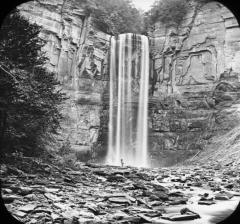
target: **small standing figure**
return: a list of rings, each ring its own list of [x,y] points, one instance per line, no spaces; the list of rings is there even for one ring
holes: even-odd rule
[[[121,165],[123,168],[124,164],[123,159],[121,159]]]

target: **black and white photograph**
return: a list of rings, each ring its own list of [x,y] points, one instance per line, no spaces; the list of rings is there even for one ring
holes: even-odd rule
[[[138,224],[148,223],[165,224],[208,224],[239,223],[235,218],[239,215],[240,197],[240,29],[237,8],[226,5],[222,1],[202,0],[32,0],[17,4],[5,13],[0,25],[0,170],[1,204],[0,221],[3,214],[9,219],[5,223],[44,224]]]

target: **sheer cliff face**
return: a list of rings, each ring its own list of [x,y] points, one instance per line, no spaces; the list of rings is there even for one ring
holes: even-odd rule
[[[97,143],[101,122],[100,118],[103,110],[102,99],[107,87],[107,65],[109,44],[110,36],[97,30],[92,27],[90,19],[81,8],[81,5],[73,4],[73,1],[67,0],[62,1],[48,0],[43,0],[39,1],[34,1],[23,4],[19,6],[21,13],[32,21],[42,26],[41,37],[46,41],[46,45],[43,50],[46,52],[50,60],[47,66],[50,71],[56,72],[57,76],[69,98],[65,104],[63,109],[66,117],[62,125],[63,129],[60,139],[60,145],[68,140],[71,144],[73,149],[77,151],[89,151],[93,145]]]
[[[237,21],[231,12],[224,6],[216,2],[211,2],[203,5],[202,7],[193,2],[188,6],[191,8],[179,28],[173,25],[167,27],[160,23],[156,24],[154,31],[150,33],[151,37],[152,77],[152,89],[150,116],[150,127],[151,131],[150,142],[150,147],[155,158],[163,158],[163,162],[167,161],[165,157],[173,156],[169,162],[175,163],[188,155],[194,155],[200,150],[204,149],[210,143],[213,136],[218,135],[229,130],[233,127],[239,124],[239,107],[240,85],[239,81],[240,73],[240,46],[239,42],[240,38],[240,29]]]
[[[194,155],[199,151],[211,144],[211,139],[215,136],[223,134],[238,124],[240,120],[239,109],[240,85],[239,81],[240,69],[240,30],[237,22],[233,15],[227,8],[216,2],[206,3],[202,6],[193,1],[189,4],[190,10],[180,26],[168,25],[157,23],[153,31],[149,33],[151,52],[151,66],[149,112],[149,147],[154,165],[167,165],[175,163],[189,156]],[[87,151],[93,148],[96,149],[98,144],[102,145],[106,143],[108,112],[108,98],[108,76],[107,71],[110,36],[96,30],[91,24],[90,18],[86,16],[80,5],[72,4],[71,0],[58,1],[50,0],[42,0],[24,4],[20,6],[21,13],[43,27],[41,35],[47,42],[45,49],[50,60],[47,66],[51,71],[55,71],[69,98],[64,107],[65,121],[62,125],[63,129],[60,139],[61,144],[68,139],[75,151]]]

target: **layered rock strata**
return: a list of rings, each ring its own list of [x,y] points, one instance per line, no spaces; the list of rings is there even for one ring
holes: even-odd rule
[[[239,123],[239,115],[238,111],[239,103],[239,79],[240,67],[238,61],[240,58],[240,47],[239,43],[240,37],[240,29],[237,21],[231,12],[224,6],[216,2],[211,2],[201,5],[197,2],[190,2],[188,12],[181,24],[177,27],[176,24],[165,25],[159,22],[155,24],[155,29],[150,33],[151,39],[152,75],[151,97],[149,122],[151,131],[150,140],[150,148],[154,157],[162,158],[162,163],[175,163],[204,149],[206,145],[210,143],[211,137],[228,130]]]
[[[110,36],[93,28],[90,17],[84,12],[82,3],[79,3],[68,0],[59,1],[50,0],[36,1],[26,3],[19,6],[21,13],[32,21],[43,27],[40,37],[46,41],[46,45],[43,49],[49,58],[48,69],[56,73],[59,81],[60,81],[64,90],[69,98],[65,103],[63,107],[63,114],[65,114],[65,119],[62,125],[63,129],[59,139],[62,145],[69,143],[74,150],[79,151],[87,151],[91,150],[92,146],[97,142],[100,128],[100,119],[102,108],[102,100],[103,94],[107,86],[107,67]]]

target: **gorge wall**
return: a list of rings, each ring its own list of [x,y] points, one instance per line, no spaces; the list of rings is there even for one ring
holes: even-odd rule
[[[180,25],[172,24],[165,25],[158,22],[149,33],[150,45],[151,73],[149,91],[150,96],[149,103],[149,149],[153,166],[174,164],[205,149],[207,145],[211,144],[211,140],[214,136],[221,135],[239,124],[239,109],[240,85],[239,81],[240,69],[240,30],[236,19],[228,9],[219,3],[211,2],[201,5],[195,1],[190,1],[188,12]],[[24,16],[43,27],[41,37],[47,41],[45,49],[50,59],[48,66],[49,70],[56,72],[57,76],[69,98],[63,108],[66,118],[62,125],[63,129],[58,141],[60,146],[69,143],[75,151],[80,152],[95,149],[106,149],[107,137],[109,76],[108,68],[110,36],[96,29],[91,22],[91,18],[82,9],[84,5],[79,5],[70,0],[43,0],[22,4],[19,8]]]
[[[90,17],[82,9],[84,3],[79,3],[69,0],[43,0],[39,1],[33,1],[23,4],[18,7],[23,15],[28,18],[31,22],[35,22],[42,27],[41,38],[47,41],[43,50],[45,51],[50,60],[47,66],[49,70],[55,72],[64,92],[66,92],[68,99],[63,106],[63,113],[66,117],[62,123],[63,128],[57,140],[59,147],[69,145],[75,152],[86,152],[91,150],[93,146],[97,144],[98,139],[101,126],[101,122],[100,118],[103,110],[103,96],[108,87],[107,67],[110,36],[100,31],[93,28]]]
[[[151,99],[149,122],[151,131],[150,140],[150,149],[152,150],[153,160],[158,159],[159,163],[164,165],[179,162],[184,158],[192,156],[205,149],[207,145],[211,144],[211,140],[213,136],[220,135],[239,124],[239,86],[240,65],[238,62],[240,58],[240,29],[237,21],[231,12],[225,7],[217,2],[210,2],[202,5],[197,2],[192,1],[189,5],[189,11],[179,26],[175,24],[165,25],[157,22],[153,31],[149,33],[151,40],[152,74]]]

